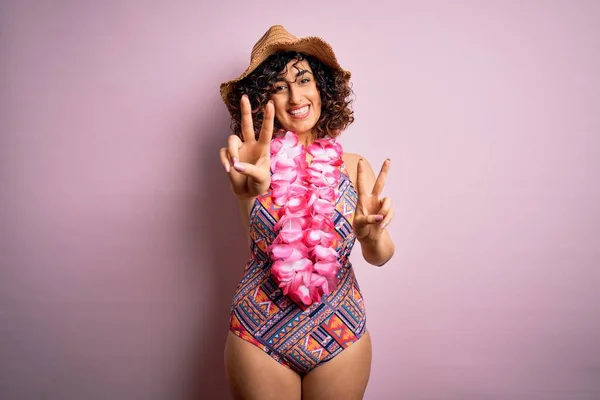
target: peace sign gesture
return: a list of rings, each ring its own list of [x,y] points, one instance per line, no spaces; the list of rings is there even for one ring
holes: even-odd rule
[[[372,241],[378,240],[381,236],[385,228],[393,218],[393,211],[391,207],[391,198],[388,197],[380,198],[388,173],[390,162],[389,158],[384,162],[378,176],[373,185],[372,190],[369,186],[369,181],[373,181],[373,174],[370,170],[368,175],[365,169],[364,162],[361,158],[357,165],[357,187],[358,199],[354,217],[353,226],[356,237],[360,240],[365,239]]]
[[[228,148],[220,148],[220,159],[230,179],[232,190],[238,198],[248,198],[255,197],[267,190],[270,184],[270,143],[273,135],[274,117],[275,113],[272,101],[268,102],[265,108],[263,121],[258,141],[256,140],[253,125],[250,102],[247,96],[243,95],[241,101],[241,126],[243,141],[236,135],[231,135],[228,140]]]

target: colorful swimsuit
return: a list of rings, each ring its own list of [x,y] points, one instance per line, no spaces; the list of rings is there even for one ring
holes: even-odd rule
[[[362,297],[349,257],[355,241],[352,224],[358,196],[343,164],[339,167],[342,172],[333,220],[336,238],[334,242],[342,267],[338,275],[340,279],[338,286],[328,295],[324,295],[322,301],[306,306],[294,302],[282,293],[270,272],[272,262],[266,249],[275,239],[274,225],[277,221],[276,207],[273,203],[270,189],[256,199],[250,214],[249,229],[251,254],[233,299],[230,318],[230,330],[239,337],[259,347],[275,360],[301,374],[305,374],[320,364],[332,359],[344,349],[361,338],[366,331],[366,315]]]

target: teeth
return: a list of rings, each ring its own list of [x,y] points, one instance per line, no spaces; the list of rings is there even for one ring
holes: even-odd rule
[[[289,112],[293,115],[300,115],[306,113],[308,110],[308,106],[292,111]]]

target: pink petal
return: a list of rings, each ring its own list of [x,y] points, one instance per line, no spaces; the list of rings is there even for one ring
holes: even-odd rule
[[[330,202],[334,202],[335,201],[337,197],[336,190],[330,187],[323,187],[317,189],[317,194],[321,199],[326,200]]]
[[[301,240],[304,236],[303,232],[302,230],[284,231],[282,230],[280,233],[281,237],[287,242],[293,242]]]
[[[284,146],[288,148],[296,146],[298,143],[298,137],[294,132],[288,131],[284,135],[283,140]]]
[[[338,276],[334,276],[330,277],[326,277],[328,283],[327,288],[327,290],[325,290],[325,293],[328,294],[332,291],[336,289],[339,283],[339,278],[336,277]]]
[[[304,304],[308,305],[312,304],[312,300],[311,298],[309,289],[304,285],[300,285],[295,292],[295,293],[298,297]]]
[[[301,274],[295,274],[291,281],[290,282],[289,287],[289,291],[295,294],[302,283],[302,278]]]
[[[320,302],[322,298],[321,289],[316,287],[311,287],[309,288],[310,294],[310,296],[314,303],[315,302]]]
[[[327,247],[322,246],[320,245],[316,245],[313,250],[315,255],[322,261],[332,261],[336,259],[337,257],[337,253],[334,249]]]
[[[272,256],[278,259],[282,259],[286,261],[291,262],[297,261],[307,257],[308,253],[308,250],[306,246],[300,242],[295,242],[291,244],[279,244],[271,246],[271,250]]]
[[[323,215],[331,215],[335,209],[334,205],[326,200],[318,199],[313,205],[316,212]]]
[[[270,149],[271,155],[277,154],[281,149],[283,145],[283,140],[280,138],[274,138],[273,140],[272,138],[270,145]]]
[[[303,230],[307,225],[307,221],[302,214],[296,213],[291,213],[287,212],[289,213],[284,214],[274,226],[275,230],[283,229],[287,231],[296,230]]]
[[[286,168],[294,168],[296,167],[296,163],[294,159],[290,159],[286,157],[273,157],[271,161],[271,169],[273,172]]]
[[[310,222],[310,227],[314,229],[318,229],[324,232],[330,232],[334,229],[334,225],[332,220],[328,217],[321,214],[315,214]]]
[[[273,187],[272,196],[278,197],[283,195],[288,192],[291,185],[288,181],[283,180],[277,181],[273,181],[272,179],[271,183],[272,189]]]
[[[307,208],[308,200],[309,200],[307,196],[305,195],[300,195],[302,196],[297,196],[289,198],[286,205],[292,212],[296,212],[304,209]]]
[[[321,239],[322,233],[320,230],[316,229],[310,229],[306,231],[305,237],[305,241],[307,245],[312,247],[313,246],[320,243]]]
[[[318,291],[323,292],[328,291],[328,282],[326,278],[325,277],[318,274],[313,273],[312,286],[321,290]]]
[[[298,280],[302,280],[302,274],[307,273],[312,273],[313,269],[313,264],[309,259],[305,258],[297,261],[291,262],[282,260],[274,262],[271,268],[271,272],[275,278],[279,281],[289,281],[294,279]]]
[[[302,230],[306,227],[307,223],[306,219],[302,217],[291,214],[286,214],[275,224],[274,228],[275,230],[282,229],[287,231],[296,230]]]
[[[339,270],[340,264],[336,261],[320,261],[314,264],[314,271],[318,272],[321,276],[335,276]]]
[[[284,261],[277,261],[273,263],[271,268],[271,272],[276,279],[281,282],[286,282],[292,279],[295,274],[293,267],[293,263],[288,262]]]
[[[278,168],[273,174],[271,177],[272,182],[273,181],[281,181],[292,182],[296,179],[297,175],[297,171],[293,168]]]
[[[331,248],[333,245],[335,235],[334,237],[333,233],[323,233],[321,236],[321,240],[319,244],[325,247]]]
[[[289,294],[290,286],[290,281],[286,281],[288,282],[279,282],[281,283],[277,286],[280,288],[281,288],[284,295],[288,295]]]

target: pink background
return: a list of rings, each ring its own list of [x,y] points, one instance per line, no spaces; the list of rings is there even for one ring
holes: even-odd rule
[[[395,201],[396,217],[389,229],[398,248],[392,262],[380,269],[365,264],[356,250],[353,260],[365,297],[374,345],[373,371],[365,399],[456,400],[600,400],[600,187],[597,176],[600,160],[600,3],[593,1],[389,1],[230,1],[11,1],[0,3],[0,231],[0,399],[227,399],[222,360],[230,300],[246,259],[245,241],[235,202],[216,154],[228,135],[229,118],[218,94],[218,84],[244,70],[253,44],[271,24],[281,23],[298,36],[321,35],[333,45],[343,66],[354,73],[356,123],[342,136],[346,151],[363,153],[377,169],[387,156],[393,163],[386,191]]]

